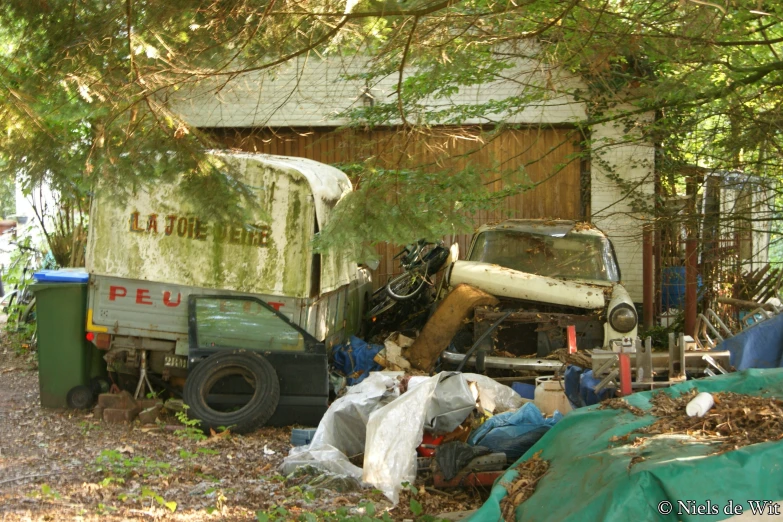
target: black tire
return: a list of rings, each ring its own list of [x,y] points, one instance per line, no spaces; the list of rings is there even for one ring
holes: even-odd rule
[[[386,293],[393,299],[397,301],[404,301],[412,299],[420,293],[424,287],[425,283],[425,279],[418,273],[414,274],[410,272],[405,272],[391,280],[385,287]]]
[[[234,433],[248,433],[262,427],[271,417],[277,408],[280,396],[280,390],[278,377],[272,365],[262,356],[256,353],[239,350],[215,353],[197,364],[190,372],[185,383],[183,397],[184,401],[189,407],[188,414],[203,423],[199,426],[206,431],[227,427]],[[217,385],[222,385],[224,379],[240,377],[253,388],[252,394],[246,404],[233,411],[221,411],[207,401],[211,390]]]

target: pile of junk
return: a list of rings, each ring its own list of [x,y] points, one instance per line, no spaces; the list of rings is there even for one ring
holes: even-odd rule
[[[668,386],[686,379],[728,373],[732,368],[730,351],[714,345],[706,346],[687,335],[669,335],[668,346],[653,346],[650,339],[638,339],[638,312],[624,285],[611,241],[591,224],[560,220],[508,220],[498,224],[481,226],[475,233],[463,260],[455,244],[448,250],[442,244],[421,242],[408,246],[398,255],[403,273],[392,278],[373,295],[364,336],[371,344],[360,344],[355,340],[334,350],[335,369],[352,385],[364,372],[382,369],[427,375],[442,371],[474,371],[514,387],[523,397],[533,399],[535,389],[561,394],[556,406],[563,414],[572,408],[593,404],[607,397]]]
[[[339,398],[331,405],[317,428],[298,435],[299,443],[282,464],[285,475],[307,466],[374,486],[396,503],[401,485],[425,474],[434,487],[490,486],[572,409],[583,408],[614,397],[671,386],[692,379],[732,372],[735,354],[727,349],[703,349],[687,335],[670,335],[668,349],[637,338],[638,314],[623,284],[610,240],[592,225],[563,221],[512,220],[479,228],[463,261],[456,249],[421,241],[405,248],[399,257],[403,272],[373,294],[364,339],[355,337],[333,349],[333,386]]]
[[[465,260],[439,246],[422,254],[422,242],[406,249],[401,257],[404,272],[374,294],[365,341],[355,337],[333,350],[333,370],[342,377],[332,381],[339,398],[331,405],[316,430],[299,430],[299,443],[282,464],[285,475],[309,468],[376,488],[396,504],[404,483],[427,482],[439,490],[464,486],[493,488],[474,520],[526,520],[557,511],[556,519],[579,520],[587,512],[595,519],[627,519],[627,502],[616,502],[619,483],[634,491],[639,519],[653,519],[649,507],[670,496],[642,485],[650,473],[682,486],[699,498],[736,487],[721,470],[740,466],[747,477],[769,466],[769,456],[780,451],[779,430],[783,424],[783,315],[777,307],[740,333],[706,345],[684,334],[670,334],[667,347],[637,337],[638,314],[622,284],[611,244],[596,228],[571,222],[511,222],[479,228]],[[768,497],[777,500],[782,493],[771,486]],[[713,473],[709,488],[693,486],[708,483],[704,472]],[[748,460],[746,446],[759,454]],[[575,464],[581,480],[573,481]]]
[[[299,441],[310,443],[292,449],[282,465],[282,472],[288,475],[303,469],[316,471],[371,486],[381,491],[396,504],[403,483],[413,483],[425,473],[434,487],[491,486],[508,466],[519,458],[563,417],[558,411],[547,418],[532,401],[523,398],[509,387],[498,383],[489,377],[470,373],[442,372],[432,376],[411,376],[401,372],[382,371],[371,373],[359,383],[346,388],[343,395],[332,404],[316,429]]]

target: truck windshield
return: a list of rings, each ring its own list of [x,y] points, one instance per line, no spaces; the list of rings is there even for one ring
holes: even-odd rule
[[[609,240],[603,237],[573,233],[559,237],[508,230],[490,230],[479,233],[468,260],[495,264],[523,272],[556,278],[614,282],[619,281],[619,272],[614,254]]]

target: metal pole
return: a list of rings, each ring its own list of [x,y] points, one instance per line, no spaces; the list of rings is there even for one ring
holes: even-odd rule
[[[696,338],[697,310],[697,239],[693,237],[689,237],[686,242],[686,260],[685,258],[686,272],[685,277],[686,281],[685,298],[685,333]]]
[[[654,278],[653,255],[653,233],[652,226],[648,224],[644,226],[643,237],[643,325],[645,330],[649,330],[653,327],[654,317]]]

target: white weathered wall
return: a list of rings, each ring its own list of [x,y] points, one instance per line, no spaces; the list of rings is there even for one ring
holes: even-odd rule
[[[642,302],[642,228],[651,216],[631,210],[631,197],[626,197],[620,185],[608,176],[615,175],[635,187],[635,193],[649,196],[648,202],[652,203],[654,195],[654,148],[651,143],[633,142],[634,131],[625,128],[624,123],[613,122],[594,126],[592,134],[593,148],[591,155],[591,203],[592,221],[611,238],[615,248],[622,274],[622,280],[634,302]]]
[[[367,93],[379,103],[393,102],[398,79],[397,75],[388,76],[368,89],[363,80],[345,78],[366,71],[364,58],[353,57],[349,58],[335,58],[328,62],[314,59],[300,58],[273,70],[248,73],[229,81],[217,79],[208,80],[191,89],[183,89],[172,94],[169,103],[174,112],[180,114],[188,124],[198,127],[262,127],[337,126],[347,124],[349,120],[340,114],[364,103],[363,93]],[[459,104],[483,103],[518,95],[525,85],[547,85],[548,78],[531,61],[521,64],[517,70],[505,71],[509,80],[463,89],[457,94],[446,99],[428,100],[427,109],[433,111]],[[515,123],[563,123],[576,121],[585,118],[584,104],[574,102],[563,95],[553,92],[545,104],[527,106],[507,121]],[[488,114],[486,118],[473,118],[459,123],[464,124],[493,123],[499,121]],[[573,80],[561,79],[562,84],[570,84]],[[407,115],[408,120],[415,120],[415,116]]]
[[[353,57],[324,61],[302,58],[270,72],[256,72],[243,75],[225,84],[215,80],[204,82],[196,88],[179,91],[171,95],[170,106],[190,125],[198,127],[256,127],[339,126],[349,122],[341,113],[364,102],[362,95],[367,90],[362,80],[346,80],[345,75],[363,72],[364,66],[363,58]],[[619,187],[605,176],[605,167],[592,160],[592,219],[614,242],[624,280],[633,299],[640,302],[642,298],[641,230],[644,217],[628,214],[627,202],[622,201]],[[508,80],[463,89],[448,99],[428,100],[427,111],[435,111],[456,104],[482,103],[520,95],[524,89],[559,86],[563,88],[576,86],[576,80],[553,71],[543,71],[537,62],[525,61],[515,70],[505,71]],[[645,193],[653,194],[653,145],[620,145],[625,131],[610,124],[596,126],[593,135],[600,147],[601,158],[625,179],[642,182],[639,189]],[[575,102],[553,87],[545,102],[527,105],[508,117],[487,117],[447,123],[482,124],[502,121],[535,125],[567,124],[586,119],[585,104]],[[390,101],[397,86],[397,76],[393,75],[372,86],[368,93],[378,101]],[[408,115],[408,120],[415,120],[415,116]]]

